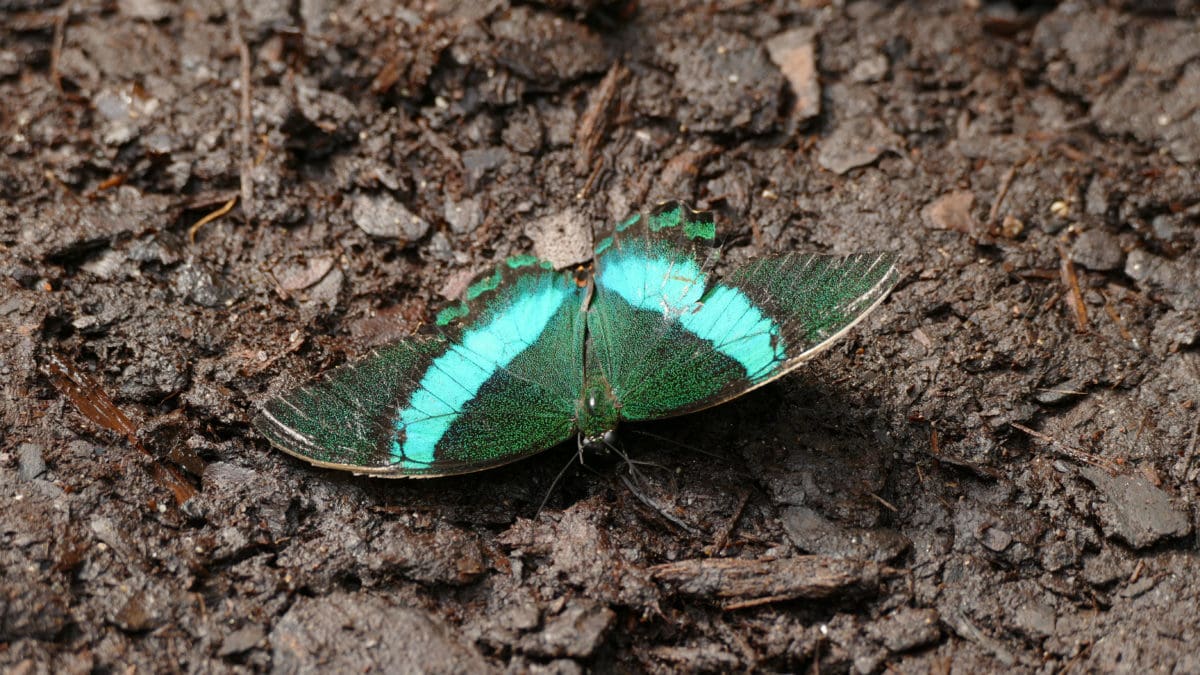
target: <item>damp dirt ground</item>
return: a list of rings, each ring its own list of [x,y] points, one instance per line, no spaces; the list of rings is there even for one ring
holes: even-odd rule
[[[1200,669],[1200,563],[1197,526],[1200,414],[1200,14],[1190,2],[941,3],[821,2],[424,2],[401,8],[382,2],[47,2],[0,2],[0,670],[17,673],[317,671],[474,672],[1195,672]],[[316,469],[272,449],[247,423],[263,399],[421,326],[473,276],[510,253],[569,257],[592,230],[667,197],[715,210],[730,262],[777,251],[898,251],[903,279],[888,301],[838,345],[794,375],[706,413],[622,430],[622,444],[643,465],[633,492],[624,463],[595,457],[554,484],[574,445],[486,473],[428,481],[383,481]]]

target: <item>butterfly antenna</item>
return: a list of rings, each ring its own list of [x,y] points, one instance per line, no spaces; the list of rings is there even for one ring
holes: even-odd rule
[[[575,453],[557,474],[553,480],[538,508],[535,514],[535,519],[539,516],[547,504],[550,497],[556,488],[576,459],[580,459],[582,465],[582,453]]]

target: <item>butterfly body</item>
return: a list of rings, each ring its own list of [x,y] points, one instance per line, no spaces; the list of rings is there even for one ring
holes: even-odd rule
[[[575,432],[583,441],[585,445],[593,446],[600,445],[605,441],[611,442],[613,433],[619,424],[621,404],[603,374],[596,371],[587,372],[583,393],[577,404],[575,420]]]
[[[602,445],[622,422],[656,419],[692,412],[729,400],[785,374],[832,343],[879,303],[897,280],[894,259],[886,253],[841,257],[793,254],[758,259],[737,267],[722,279],[716,276],[715,226],[710,216],[673,201],[625,221],[598,243],[593,265],[561,272],[530,256],[514,256],[468,287],[463,301],[439,312],[436,335],[408,338],[335,370],[318,381],[268,402],[255,420],[256,427],[280,449],[319,465],[390,477],[428,477],[476,471],[514,461],[578,435],[588,445]]]

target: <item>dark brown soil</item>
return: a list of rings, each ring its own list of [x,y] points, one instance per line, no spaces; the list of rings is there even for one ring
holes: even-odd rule
[[[0,1],[0,668],[14,672],[413,671],[1055,671],[1200,671],[1200,558],[1196,555],[1200,365],[1200,13],[1188,0],[1041,3],[721,2],[425,2],[400,10],[378,0],[226,3],[129,0],[99,3]],[[315,469],[270,448],[246,423],[260,401],[381,343],[412,332],[474,275],[509,253],[569,254],[571,238],[670,196],[716,210],[733,260],[783,250],[898,250],[904,278],[892,297],[848,338],[800,373],[705,414],[624,430],[625,449],[651,466],[634,493],[624,463],[598,458],[551,487],[573,445],[485,474],[428,481],[380,481]]]

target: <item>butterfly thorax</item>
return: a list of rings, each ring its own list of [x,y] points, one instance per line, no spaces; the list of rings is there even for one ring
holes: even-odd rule
[[[616,398],[608,381],[602,374],[597,373],[587,376],[582,396],[577,403],[576,418],[576,426],[586,445],[599,445],[609,438],[617,426],[620,416],[620,403]]]

